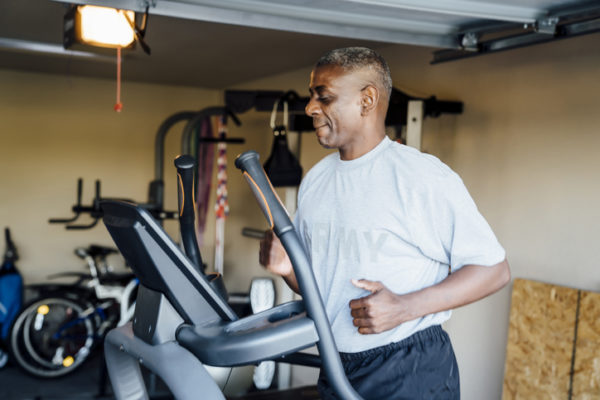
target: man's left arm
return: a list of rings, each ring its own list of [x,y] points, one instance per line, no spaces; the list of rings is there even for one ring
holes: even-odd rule
[[[506,259],[494,266],[466,265],[451,274],[438,284],[411,293],[400,295],[393,293],[381,282],[365,280],[352,280],[353,285],[371,292],[371,294],[350,302],[351,314],[355,325],[361,334],[369,334],[378,333],[394,328],[402,323],[434,313],[456,308],[476,301],[492,294],[504,287],[510,280],[510,269]]]

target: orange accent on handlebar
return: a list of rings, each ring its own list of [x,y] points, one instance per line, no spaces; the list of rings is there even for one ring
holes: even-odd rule
[[[261,197],[266,210],[267,211],[270,225],[270,229],[274,229],[274,220],[269,206],[264,195],[257,184],[256,183],[250,175],[245,171],[243,173],[246,178],[252,183]]]
[[[183,216],[184,207],[185,201],[185,194],[182,179],[181,175],[179,173],[177,174],[179,183],[181,190],[181,200],[179,216]]]

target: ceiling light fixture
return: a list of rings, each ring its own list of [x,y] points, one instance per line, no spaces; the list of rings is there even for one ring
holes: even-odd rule
[[[64,21],[64,40],[63,44],[65,48],[71,47],[75,42],[92,46],[112,48],[124,48],[131,47],[135,44],[136,35],[133,27],[134,23],[135,15],[134,11],[120,10],[113,8],[87,5],[71,7],[65,16]]]
[[[145,53],[150,54],[150,48],[143,40],[146,30],[149,5],[146,6],[146,10],[142,17],[141,27],[137,25],[135,11],[88,5],[72,5],[65,15],[63,23],[63,45],[66,50],[76,43],[98,47],[117,48],[117,87],[116,102],[113,109],[119,113],[123,107],[121,100],[121,76],[122,48],[133,48],[138,41]]]

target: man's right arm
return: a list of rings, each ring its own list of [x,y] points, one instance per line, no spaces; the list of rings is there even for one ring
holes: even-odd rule
[[[290,288],[295,292],[300,294],[300,292],[291,261],[289,258],[285,249],[277,237],[272,230],[266,232],[264,237],[260,243],[259,262],[270,272],[282,277]]]

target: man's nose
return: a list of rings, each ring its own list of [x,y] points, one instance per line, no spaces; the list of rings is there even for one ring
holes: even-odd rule
[[[305,108],[305,112],[307,115],[312,117],[313,116],[318,113],[319,108],[318,107],[315,101],[311,98]]]

